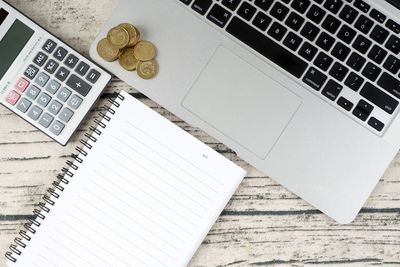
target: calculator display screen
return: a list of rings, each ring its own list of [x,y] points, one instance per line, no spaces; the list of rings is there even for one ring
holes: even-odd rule
[[[8,31],[0,42],[0,79],[2,79],[4,75],[25,46],[26,44],[33,35],[34,31],[30,28],[17,19],[16,19]]]

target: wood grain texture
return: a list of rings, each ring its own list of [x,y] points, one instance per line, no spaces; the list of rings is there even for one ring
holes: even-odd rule
[[[241,160],[230,150],[200,130],[190,126],[122,82],[115,78],[78,132],[67,147],[61,147],[4,108],[0,106],[0,266],[5,266],[4,254],[12,241],[27,220],[33,217],[32,212],[49,186],[74,151],[74,147],[79,146],[79,141],[106,100],[107,95],[114,91],[127,90],[146,104],[222,154],[248,170],[248,175],[210,232],[189,266],[260,266],[269,265],[298,266],[311,265],[316,266],[333,265],[357,266],[376,265],[400,266],[400,155],[395,159],[359,215],[353,223],[348,225],[339,225],[275,182]],[[118,0],[79,0],[81,1],[9,0],[12,4],[82,53],[87,55],[90,44],[117,4]]]

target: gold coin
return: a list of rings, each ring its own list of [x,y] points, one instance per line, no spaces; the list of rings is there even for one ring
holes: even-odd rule
[[[137,72],[140,77],[144,79],[150,79],[156,76],[158,72],[158,64],[153,60],[149,60],[151,61],[139,61],[138,65],[137,66]]]
[[[123,50],[119,58],[119,63],[124,69],[128,71],[132,71],[136,69],[138,62],[138,60],[134,57],[134,53],[132,48],[128,48],[128,49]]]
[[[117,27],[119,26],[112,28],[108,33],[107,38],[110,44],[120,49],[125,47],[128,45],[129,41],[129,34],[127,30],[122,27]]]
[[[129,41],[128,46],[133,46],[139,42],[140,40],[140,34],[138,30],[132,25],[128,23],[123,23],[117,26],[123,28],[128,32],[129,36]]]
[[[156,50],[155,52],[155,48],[153,44],[147,41],[140,41],[134,48],[134,54],[136,58],[140,61],[148,61],[152,60],[155,56]]]
[[[119,49],[113,46],[109,43],[108,39],[104,38],[105,39],[100,40],[97,46],[97,53],[98,53],[100,57],[109,62],[115,61],[117,58],[119,53]]]

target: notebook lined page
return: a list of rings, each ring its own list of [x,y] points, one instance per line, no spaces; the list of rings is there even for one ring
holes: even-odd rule
[[[245,175],[243,170],[150,109],[126,93],[120,93],[125,99],[107,124],[101,135],[88,153],[70,181],[40,227],[36,228],[36,233],[17,261],[17,265],[24,266],[183,266],[188,263],[209,230]]]

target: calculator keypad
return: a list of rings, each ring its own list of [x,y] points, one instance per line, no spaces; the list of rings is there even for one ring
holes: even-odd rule
[[[77,111],[92,88],[93,84],[97,82],[101,75],[98,70],[90,68],[89,64],[82,61],[67,49],[56,45],[58,44],[49,38],[43,46],[41,51],[37,53],[32,62],[24,71],[17,81],[12,91],[7,96],[6,101],[10,104],[33,120],[37,122],[56,136],[60,135]]]

